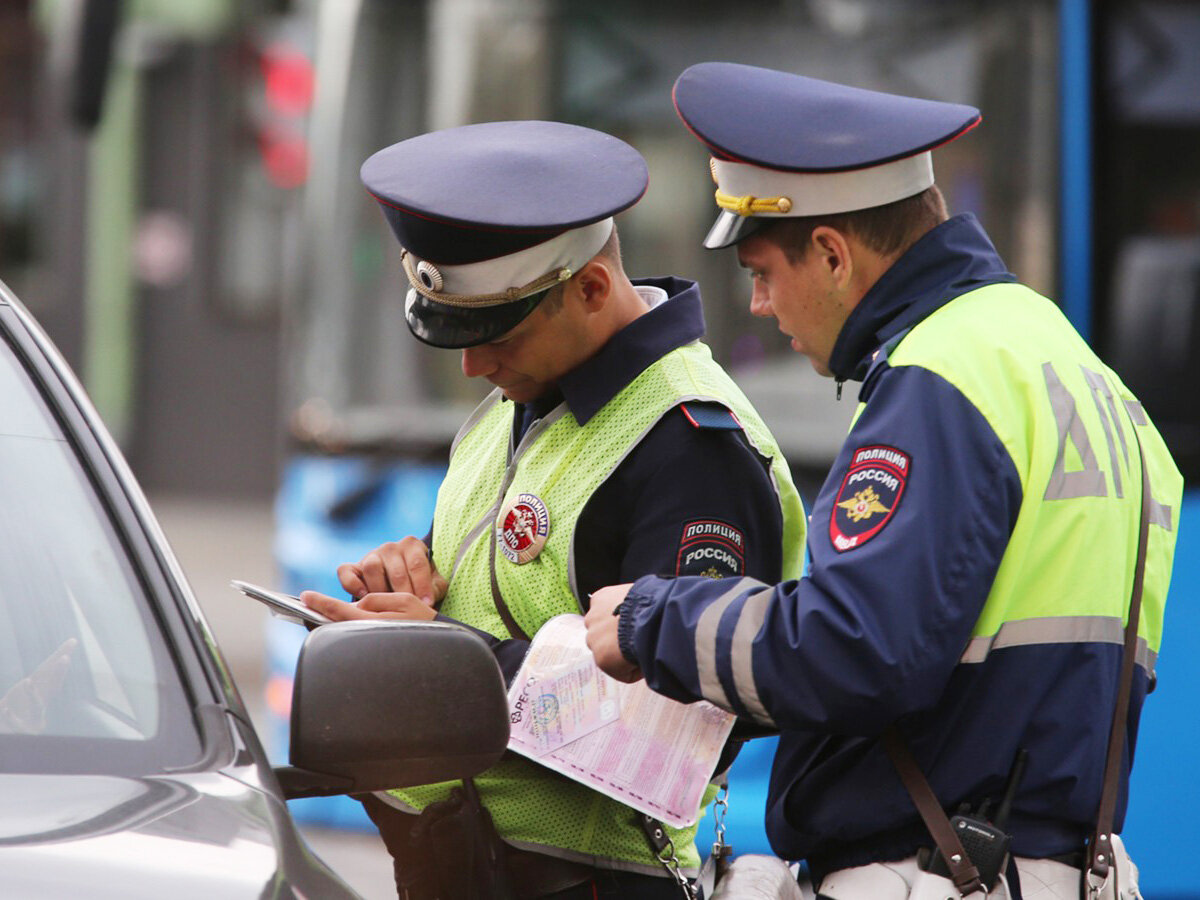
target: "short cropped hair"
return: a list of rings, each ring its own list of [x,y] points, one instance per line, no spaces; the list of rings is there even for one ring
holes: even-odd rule
[[[802,217],[771,219],[756,233],[778,245],[792,264],[799,262],[807,252],[813,230],[823,225],[854,236],[871,250],[884,256],[899,256],[928,231],[948,218],[946,204],[939,188],[934,184],[921,193],[881,206],[846,213]]]
[[[597,256],[603,257],[613,263],[619,268],[622,268],[622,263],[619,238],[615,223],[608,239],[602,248],[598,251]]]
[[[596,255],[610,261],[618,270],[622,270],[622,265],[619,240],[615,224],[606,242]],[[565,294],[565,284],[559,283],[552,287],[540,304],[545,310],[548,315],[553,315],[562,307]]]

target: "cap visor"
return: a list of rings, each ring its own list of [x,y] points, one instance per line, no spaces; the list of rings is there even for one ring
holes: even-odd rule
[[[514,302],[479,308],[451,306],[439,303],[410,290],[406,300],[405,319],[412,334],[422,342],[439,348],[458,349],[479,345],[497,339],[512,329],[531,313],[549,291],[543,291]]]
[[[716,249],[732,246],[758,229],[763,223],[763,219],[750,216],[742,216],[729,210],[722,210],[704,240],[703,247],[710,249]]]

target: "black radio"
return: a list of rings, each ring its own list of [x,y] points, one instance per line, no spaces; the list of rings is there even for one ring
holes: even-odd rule
[[[984,801],[974,814],[961,813],[952,817],[950,822],[967,855],[979,872],[980,879],[989,892],[993,889],[1007,860],[1011,838],[1004,830],[1014,796],[1026,762],[1027,750],[1021,749],[1017,754],[1010,772],[1002,800],[993,818],[987,819],[988,801]],[[940,852],[935,849],[922,869],[934,874],[950,877],[950,871]]]

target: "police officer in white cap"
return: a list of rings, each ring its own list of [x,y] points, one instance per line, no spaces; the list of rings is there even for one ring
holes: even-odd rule
[[[637,202],[647,187],[647,168],[636,150],[610,135],[562,123],[529,121],[471,125],[422,135],[383,149],[366,161],[361,174],[401,244],[409,285],[404,314],[415,337],[434,346],[461,349],[464,374],[488,379],[496,388],[464,425],[454,444],[429,536],[388,543],[338,572],[352,603],[305,592],[304,600],[333,618],[436,618],[466,623],[488,640],[509,680],[515,673],[532,637],[551,616],[585,611],[591,590],[652,573],[775,579],[798,575],[805,526],[801,504],[778,448],[760,418],[701,343],[703,321],[696,284],[674,277],[630,281],[622,267],[613,216]],[[655,854],[632,809],[521,757],[510,756],[474,781],[505,847],[504,866],[520,897],[679,897],[682,889]],[[397,890],[408,898],[498,896],[501,889],[472,882],[461,845],[440,844],[429,827],[452,785],[394,791],[364,801],[396,861]],[[684,877],[699,869],[693,827],[667,830]],[[379,685],[402,701],[406,685]]]
[[[768,796],[767,831],[778,856],[806,861],[813,886],[831,900],[982,895],[1018,897],[1022,878],[1040,897],[1135,897],[1136,875],[1118,841],[1141,702],[1152,687],[1175,542],[1182,478],[1137,399],[1075,333],[1055,304],[1015,281],[973,215],[948,216],[932,174],[931,151],[978,125],[980,114],[971,107],[873,92],[752,66],[706,62],[683,72],[673,97],[683,123],[710,149],[719,215],[705,244],[733,248],[752,279],[751,313],[774,318],[818,372],[858,386],[858,415],[811,512],[806,577],[774,586],[748,578],[738,585],[650,577],[595,593],[588,619],[590,645],[601,668],[685,701],[702,697],[782,733]],[[946,811],[969,817],[948,825]]]

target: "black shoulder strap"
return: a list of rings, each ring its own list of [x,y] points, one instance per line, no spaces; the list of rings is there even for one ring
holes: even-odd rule
[[[948,867],[953,881],[960,894],[966,896],[975,892],[986,894],[979,872],[965,851],[946,814],[896,726],[891,725],[882,734],[882,743]]]
[[[1115,811],[1126,730],[1126,722],[1137,650],[1138,628],[1143,590],[1152,497],[1147,466],[1140,438],[1137,438],[1142,474],[1142,505],[1137,558],[1122,652],[1122,664],[1117,698],[1110,728],[1102,791],[1096,825],[1090,839],[1087,851],[1088,876],[1101,886],[1108,877],[1112,861],[1112,827]]]

